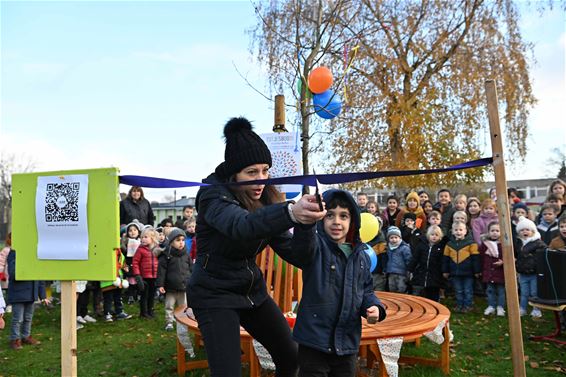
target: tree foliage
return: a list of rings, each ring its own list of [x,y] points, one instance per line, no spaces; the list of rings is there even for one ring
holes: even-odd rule
[[[312,68],[322,64],[329,66],[348,92],[347,107],[335,121],[318,123],[320,129],[302,136],[313,136],[318,131],[324,159],[332,171],[345,171],[407,169],[424,169],[448,166],[490,154],[484,83],[486,79],[496,79],[507,150],[524,160],[526,155],[527,121],[530,108],[535,104],[528,68],[532,46],[524,42],[519,31],[516,5],[510,0],[404,1],[400,0],[378,1],[373,0],[322,2],[314,3],[295,0],[257,5],[260,22],[252,34],[258,60],[266,65],[274,88],[279,90],[294,89],[297,76],[306,77]],[[397,186],[407,187],[428,186],[476,181],[484,175],[481,169],[441,174],[396,179]],[[302,92],[298,99],[304,127],[312,115],[308,98]],[[357,54],[343,82],[344,66],[353,56],[344,57],[344,51],[352,51],[356,45]]]

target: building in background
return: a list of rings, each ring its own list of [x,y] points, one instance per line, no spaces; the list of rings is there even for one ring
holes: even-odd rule
[[[153,210],[156,220],[155,222],[156,226],[165,218],[171,218],[174,222],[182,217],[182,210],[184,206],[190,205],[195,206],[195,197],[190,197],[182,196],[181,198],[175,201],[163,203],[151,202],[151,206]]]

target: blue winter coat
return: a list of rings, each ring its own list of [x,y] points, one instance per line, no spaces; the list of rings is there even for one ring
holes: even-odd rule
[[[410,262],[412,257],[411,248],[405,241],[401,241],[400,245],[396,249],[392,250],[387,245],[387,254],[388,260],[387,262],[386,273],[390,273],[394,274],[405,275],[407,271],[407,268]]]
[[[14,250],[10,250],[7,259],[8,272],[9,276],[8,295],[7,304],[35,302],[38,299],[45,299],[46,297],[45,285],[43,281],[20,281],[16,280],[16,271],[15,267],[16,261],[16,253]]]
[[[316,228],[313,226],[308,229],[296,227],[294,231],[293,250],[298,259],[296,263],[303,271],[303,292],[293,333],[293,337],[298,343],[326,353],[345,355],[357,353],[361,336],[361,317],[366,315],[366,310],[373,305],[380,307],[380,320],[385,318],[385,312],[373,290],[369,256],[365,252],[366,245],[359,241],[360,212],[351,195],[339,190],[329,190],[322,195],[327,204],[337,192],[345,193],[351,204],[350,208],[354,209],[351,219],[353,230],[353,253],[347,258],[336,243],[327,236],[324,230],[322,221],[318,222]]]
[[[291,233],[287,230],[294,226],[287,209],[288,203],[279,203],[265,206],[251,213],[239,203],[233,193],[225,186],[206,186],[199,190],[196,200],[197,212],[196,236],[198,240],[197,256],[187,288],[187,298],[190,306],[194,308],[213,308],[250,309],[263,303],[269,297],[261,271],[255,262],[256,255],[269,245],[281,256],[292,263],[287,257],[291,249]],[[208,183],[219,182],[214,173],[204,181]]]

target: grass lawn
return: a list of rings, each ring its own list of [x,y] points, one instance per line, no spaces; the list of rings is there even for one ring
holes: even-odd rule
[[[164,332],[163,304],[157,304],[157,318],[153,320],[142,320],[137,318],[138,310],[136,305],[125,305],[126,311],[135,317],[129,320],[107,323],[100,321],[94,324],[88,324],[78,332],[78,376],[176,376],[176,361],[175,332]],[[451,325],[455,338],[451,353],[451,376],[512,376],[511,350],[508,332],[507,318],[491,317],[487,318],[482,315],[486,300],[476,298],[477,310],[473,313],[452,315]],[[6,314],[7,328],[0,332],[0,376],[47,376],[60,375],[60,316],[59,305],[53,309],[37,308],[34,317],[32,335],[43,342],[36,347],[28,346],[19,351],[13,351],[8,348],[9,327],[11,314]],[[552,312],[543,312],[543,318],[535,321],[528,317],[523,320],[524,349],[528,376],[551,376],[566,375],[566,347],[549,343],[528,341],[528,335],[551,333],[554,325]],[[401,365],[400,376],[442,376],[441,371],[430,367]],[[402,354],[413,355],[431,355],[439,348],[424,338],[419,349],[410,343],[403,346]],[[194,377],[208,376],[205,370],[186,374]],[[450,307],[449,299],[446,304]]]

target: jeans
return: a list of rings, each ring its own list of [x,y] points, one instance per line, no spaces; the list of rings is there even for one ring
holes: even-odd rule
[[[407,289],[406,279],[406,275],[395,274],[391,273],[388,278],[389,288],[389,292],[394,292],[405,293]]]
[[[114,303],[114,307],[115,309],[114,314],[118,314],[123,312],[123,306],[121,296],[121,289],[117,288],[118,289],[113,289],[103,292],[104,310],[104,314],[112,314],[112,303]]]
[[[10,340],[14,340],[26,338],[31,335],[31,330],[32,322],[34,311],[34,302],[23,302],[19,303],[12,303],[12,316],[11,327]]]
[[[299,345],[299,377],[350,377],[355,376],[356,370],[357,354],[345,355],[328,354],[303,345]]]
[[[455,292],[456,300],[457,307],[464,308],[471,308],[473,304],[473,292],[474,276],[453,276],[452,279],[453,287]]]
[[[174,309],[176,305],[182,306],[187,304],[186,295],[186,291],[167,291],[165,295],[165,319],[167,323],[172,323],[175,321],[174,316]]]
[[[281,311],[272,299],[268,299],[260,305],[250,309],[206,308],[192,308],[197,320],[202,334],[208,359],[211,377],[241,377],[240,324],[249,334],[263,345],[271,355],[275,365],[277,377],[295,377],[297,372],[297,345],[292,339],[290,328]]]
[[[536,297],[538,293],[537,290],[537,278],[536,274],[519,274],[520,294],[520,308],[526,311],[528,308],[528,297]]]
[[[488,305],[494,308],[498,306],[505,308],[505,288],[504,284],[488,283],[486,292],[487,296]]]

